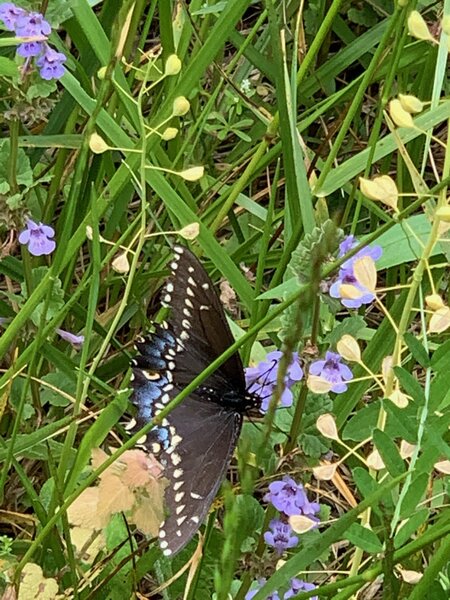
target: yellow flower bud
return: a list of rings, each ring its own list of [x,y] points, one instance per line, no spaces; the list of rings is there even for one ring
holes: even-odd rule
[[[383,461],[378,451],[379,450],[374,449],[369,455],[367,458],[367,464],[371,469],[376,470],[381,470],[385,468],[384,462]]]
[[[117,272],[121,274],[127,273],[130,269],[130,266],[127,255],[127,252],[122,252],[121,254],[117,255],[117,256],[112,262],[112,268]]]
[[[322,377],[313,375],[309,375],[307,379],[307,385],[308,389],[314,393],[320,394],[324,394],[329,392],[332,387],[332,383]]]
[[[361,354],[359,346],[356,340],[351,336],[345,333],[338,342],[337,345],[337,350],[340,355],[346,360],[350,362],[361,362]]]
[[[336,424],[333,415],[327,413],[319,416],[316,422],[316,427],[321,434],[325,437],[329,439],[339,440],[339,436],[337,430]]]
[[[438,209],[437,208],[436,214],[435,212],[437,218],[445,222],[450,222],[450,206],[445,206]]]
[[[392,119],[397,126],[402,127],[407,127],[411,128],[415,126],[412,118],[410,114],[405,111],[398,99],[395,99],[389,102],[389,112]]]
[[[419,113],[423,110],[423,103],[418,98],[413,95],[409,95],[399,94],[399,99],[402,106],[407,112],[412,114]]]
[[[164,131],[161,136],[162,141],[169,141],[175,138],[178,134],[178,129],[173,127],[167,127]]]
[[[188,112],[190,108],[190,104],[188,100],[183,96],[176,97],[173,103],[173,108],[172,112],[173,116],[182,116],[188,113]]]
[[[313,468],[313,473],[316,479],[321,480],[331,480],[335,475],[336,470],[337,466],[336,464],[321,464],[323,465]]]
[[[194,222],[182,228],[178,233],[183,239],[188,240],[193,240],[197,238],[199,234],[200,230],[200,224],[196,222]]]
[[[110,148],[106,143],[102,137],[96,133],[93,133],[89,139],[89,146],[92,152],[96,154],[100,154],[106,152]]]
[[[425,300],[426,304],[431,310],[435,311],[440,309],[444,307],[445,306],[444,302],[439,294],[432,294],[427,296],[426,296]]]
[[[398,190],[395,181],[388,175],[376,176],[372,181],[361,177],[360,180],[360,187],[361,191],[366,197],[376,201],[380,201],[389,206],[395,210],[397,209],[398,199]]]
[[[446,330],[450,327],[450,307],[445,306],[435,311],[430,320],[429,327],[429,331],[432,333],[441,333]]]
[[[166,76],[170,76],[178,74],[180,72],[182,64],[180,59],[179,58],[176,54],[171,54],[167,59],[165,66],[165,74]]]
[[[435,41],[431,34],[426,23],[423,18],[419,12],[414,10],[410,14],[408,18],[408,30],[410,35],[420,40],[431,41]]]
[[[202,166],[196,166],[198,167],[193,167],[182,171],[177,174],[187,181],[196,181],[200,179],[204,174],[204,167]]]
[[[99,80],[104,80],[106,73],[106,66],[102,67],[97,71],[97,76]]]
[[[447,16],[444,16],[441,22],[441,26],[443,31],[445,34],[450,36],[450,15],[445,15]]]
[[[377,273],[375,263],[373,259],[369,256],[363,256],[363,257],[355,259],[354,264],[354,275],[357,281],[368,290],[374,292],[376,287],[377,277]]]
[[[318,524],[310,518],[304,515],[299,514],[297,515],[293,515],[289,517],[289,522],[293,530],[297,533],[305,533],[310,530]]]

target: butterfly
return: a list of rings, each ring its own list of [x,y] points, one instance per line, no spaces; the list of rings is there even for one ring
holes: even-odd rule
[[[157,458],[164,468],[163,475],[169,482],[165,492],[166,517],[159,530],[159,544],[165,556],[173,556],[191,540],[204,520],[226,473],[241,430],[244,414],[251,409],[259,407],[262,400],[256,395],[247,391],[243,367],[239,354],[235,353],[187,397],[146,436],[143,447]],[[155,416],[182,390],[232,344],[234,340],[218,295],[207,273],[195,255],[184,246],[175,245],[173,258],[170,263],[171,275],[162,290],[162,304],[168,308],[169,316],[163,324],[155,325],[155,331],[147,337],[138,339],[136,344],[139,354],[133,361],[132,402],[137,408],[135,431],[139,430]]]

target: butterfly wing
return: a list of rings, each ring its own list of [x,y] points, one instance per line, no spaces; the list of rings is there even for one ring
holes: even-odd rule
[[[164,467],[164,476],[170,481],[164,495],[168,515],[160,530],[160,545],[166,555],[172,555],[188,543],[200,526],[215,496],[227,469],[241,429],[242,419],[240,412],[220,404],[220,396],[230,391],[245,395],[245,380],[240,355],[235,354],[165,418],[159,426],[150,431],[143,446],[157,456]],[[163,289],[162,301],[171,310],[165,326],[156,326],[155,333],[136,343],[141,355],[133,361],[133,402],[137,407],[136,430],[141,428],[187,385],[232,344],[233,338],[225,317],[222,306],[210,279],[196,257],[184,247],[176,246],[174,259],[170,264],[172,275]]]

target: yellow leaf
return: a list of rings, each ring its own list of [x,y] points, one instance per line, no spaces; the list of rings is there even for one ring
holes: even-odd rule
[[[75,527],[70,530],[71,537],[71,541],[79,555],[79,559],[87,564],[91,564],[99,553],[106,547],[106,541],[103,532],[95,531],[91,529],[79,527]]]
[[[350,362],[361,362],[361,354],[359,346],[356,340],[351,336],[345,333],[338,342],[337,347],[338,353],[346,360]]]
[[[99,499],[99,489],[96,487],[87,487],[68,508],[67,512],[69,523],[84,528],[92,530],[97,529],[101,529],[104,525],[98,520],[97,511]]]
[[[357,258],[354,263],[354,275],[356,279],[363,287],[372,292],[374,292],[376,287],[377,277],[377,273],[375,263],[373,259],[369,256],[364,256],[360,258]]]
[[[33,563],[27,563],[24,568],[21,575],[21,580],[18,597],[18,600],[55,600],[58,594],[58,585],[55,579],[51,578],[44,578],[41,567]]]

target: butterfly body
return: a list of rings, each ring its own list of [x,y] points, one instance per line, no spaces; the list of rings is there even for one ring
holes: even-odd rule
[[[159,530],[159,543],[165,555],[173,555],[186,545],[195,534],[204,519],[226,473],[242,427],[243,415],[260,404],[260,398],[247,392],[242,364],[238,354],[234,354],[164,418],[161,424],[150,431],[142,446],[156,456],[164,468],[164,476],[169,482],[165,492],[165,502],[168,513]],[[211,281],[199,261],[187,248],[175,246],[175,259],[170,263],[172,275],[163,289],[162,301],[171,310],[165,325],[156,325],[154,333],[136,343],[140,354],[133,362],[133,392],[132,401],[137,407],[135,430],[139,430],[162,410],[170,401],[231,345],[234,341],[219,299]]]

